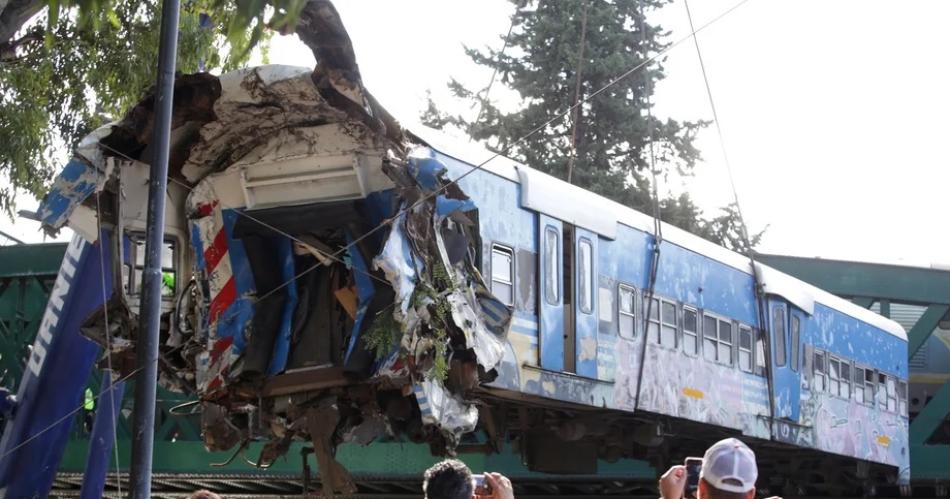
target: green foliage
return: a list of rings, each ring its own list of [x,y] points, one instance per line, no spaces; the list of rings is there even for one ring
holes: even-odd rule
[[[472,61],[497,71],[498,82],[517,92],[521,99],[518,110],[504,113],[483,95],[452,79],[448,87],[457,98],[473,103],[481,109],[478,122],[441,113],[432,99],[420,119],[432,127],[458,126],[476,140],[485,140],[490,147],[524,163],[646,213],[653,213],[650,141],[660,176],[672,173],[688,177],[701,156],[694,143],[697,132],[708,124],[702,121],[660,120],[648,112],[655,84],[665,76],[661,61],[645,64],[646,59],[667,47],[666,32],[643,15],[663,6],[668,0],[567,0],[552,2],[511,0],[517,6],[506,51],[465,49]],[[721,238],[738,230],[736,212],[730,211],[712,221],[705,219],[687,195],[663,200],[661,212],[664,220],[738,250],[733,239]],[[608,87],[615,78],[644,63],[643,68]],[[556,118],[576,102],[583,102],[575,112]],[[552,122],[522,142],[517,141],[553,118]],[[604,87],[609,88],[584,101]]]
[[[382,360],[392,352],[393,348],[401,339],[402,334],[400,326],[393,315],[392,310],[387,308],[377,315],[373,323],[363,336],[363,340],[366,347],[374,352],[376,359]]]
[[[11,40],[0,40],[0,184],[0,208],[11,216],[17,191],[23,189],[39,198],[60,165],[84,135],[105,123],[119,118],[155,84],[157,67],[161,2],[157,0],[49,0],[46,15],[23,26]],[[206,70],[230,70],[244,66],[253,47],[266,44],[269,34],[264,28],[291,29],[305,0],[262,0],[256,1],[194,0],[183,3],[181,11],[177,71],[183,73],[198,72],[202,62]]]

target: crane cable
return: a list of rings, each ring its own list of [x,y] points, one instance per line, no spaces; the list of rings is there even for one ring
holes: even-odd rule
[[[775,388],[771,364],[768,359],[772,348],[770,335],[766,333],[767,327],[766,301],[764,288],[755,258],[747,227],[741,207],[734,179],[733,171],[729,159],[720,121],[697,35],[693,28],[694,24],[689,5],[689,0],[684,0],[685,8],[705,87],[713,118],[722,155],[739,220],[740,234],[745,253],[749,259],[753,282],[753,288],[760,327],[758,334],[764,342],[764,362],[769,393],[769,419],[770,427],[775,421]]]

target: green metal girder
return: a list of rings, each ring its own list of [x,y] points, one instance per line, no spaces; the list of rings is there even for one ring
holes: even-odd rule
[[[755,257],[761,262],[839,296],[888,299],[894,302],[925,304],[950,304],[950,271],[915,267],[795,257],[778,255],[760,254]]]
[[[941,304],[930,305],[914,325],[908,335],[908,358],[912,358],[931,335],[938,325],[941,320],[950,310],[950,306]]]
[[[287,453],[266,470],[257,468],[240,458],[225,467],[213,467],[210,463],[225,462],[233,452],[208,452],[199,441],[155,441],[153,472],[158,473],[202,473],[232,474],[253,473],[296,474],[302,471],[300,452],[307,443],[294,442]],[[429,445],[405,443],[382,442],[364,446],[353,444],[340,446],[335,457],[355,476],[364,475],[419,478],[428,467],[443,458],[432,455]],[[499,471],[512,478],[552,478],[552,475],[529,471],[522,463],[519,455],[508,448],[499,454],[463,453],[458,456],[474,470]],[[598,461],[598,478],[621,477],[625,479],[639,479],[652,480],[656,477],[655,470],[644,461],[626,459],[612,463]],[[83,472],[88,450],[88,440],[71,440],[67,448],[59,470],[65,472]],[[130,440],[120,440],[118,447],[122,472],[129,471]],[[250,445],[246,453],[247,459],[256,460],[263,446],[259,441]],[[319,470],[312,453],[308,459],[312,470]]]
[[[66,243],[47,243],[40,244],[0,246],[0,278],[23,277],[33,277],[54,276],[58,273],[67,245]]]
[[[933,396],[931,400],[926,405],[917,415],[910,425],[910,433],[909,440],[911,444],[924,445],[926,441],[942,423],[945,417],[950,411],[950,383],[945,383]],[[949,450],[950,446],[945,446]]]

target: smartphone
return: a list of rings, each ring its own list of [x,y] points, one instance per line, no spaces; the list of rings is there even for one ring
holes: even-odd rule
[[[685,497],[696,497],[699,484],[700,472],[703,462],[702,458],[692,457],[685,458],[684,464],[686,469],[686,476]]]
[[[491,495],[491,488],[489,483],[485,480],[485,476],[482,474],[475,474],[472,475],[474,483],[474,491],[475,495]]]

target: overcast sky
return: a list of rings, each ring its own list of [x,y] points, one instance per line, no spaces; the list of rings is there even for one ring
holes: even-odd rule
[[[770,226],[759,249],[764,252],[921,265],[950,262],[950,231],[944,230],[940,218],[946,212],[945,189],[950,188],[944,152],[950,106],[950,69],[948,63],[950,1],[887,2],[874,0],[751,0],[698,35],[743,210],[753,231]],[[486,85],[491,73],[469,62],[462,45],[500,48],[513,6],[505,0],[418,0],[412,1],[350,0],[336,3],[351,36],[366,86],[397,118],[411,123],[424,107],[427,90],[440,103],[450,105],[445,83],[453,76],[474,89]],[[667,78],[658,85],[655,99],[657,115],[689,120],[712,118],[694,46],[685,42],[669,51],[665,64]],[[674,191],[684,187],[711,216],[732,197],[714,127],[701,132],[698,143],[705,157],[685,186],[667,186]],[[269,58],[273,63],[313,65],[312,55],[295,37],[275,37]],[[683,1],[675,0],[653,17],[671,32],[670,42],[689,34]],[[739,0],[695,0],[690,4],[697,27],[720,14]],[[20,222],[2,226],[31,241],[41,240],[34,225]],[[32,208],[36,203],[21,198],[21,208]],[[493,98],[506,99],[505,92],[492,90]]]

